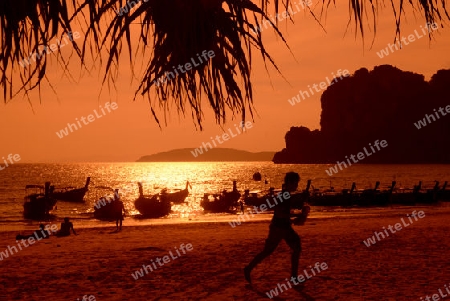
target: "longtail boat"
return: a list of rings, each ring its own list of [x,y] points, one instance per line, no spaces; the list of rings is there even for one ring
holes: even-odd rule
[[[88,187],[90,182],[90,177],[87,177],[86,181],[85,186],[80,188],[68,187],[60,188],[52,193],[52,197],[56,198],[58,200],[70,202],[84,202],[84,197],[87,191],[88,191]]]
[[[330,187],[330,189],[324,191],[320,191],[316,189],[313,190],[310,200],[310,204],[314,206],[350,206],[354,204],[357,196],[355,195],[356,183],[352,183],[351,189],[344,189],[340,192],[335,191],[334,187]]]
[[[185,189],[174,192],[167,192],[167,189],[164,189],[160,192],[159,197],[162,201],[176,204],[183,203],[189,194],[188,186],[192,189],[192,187],[189,182],[187,180]]]
[[[380,190],[380,183],[381,182],[377,181],[374,188],[365,189],[360,194],[359,192],[358,197],[354,203],[359,206],[387,206],[391,201],[391,197],[395,187],[397,181],[393,181],[391,186],[384,190]]]
[[[448,182],[446,181],[445,181],[442,188],[437,192],[437,200],[440,201],[450,201],[450,189],[446,189],[447,187]]]
[[[152,196],[150,195],[144,195],[143,190],[142,183],[138,182],[139,192],[139,198],[135,200],[134,204],[136,209],[145,217],[152,218],[158,218],[163,217],[167,215],[171,212],[171,203],[167,199],[163,199],[157,194]]]
[[[435,180],[435,186],[431,189],[424,189],[422,186],[422,181],[419,181],[419,184],[414,186],[413,188],[402,188],[394,189],[391,198],[391,203],[401,205],[414,205],[417,203],[425,204],[429,204],[438,202],[440,194],[439,186],[439,182]]]
[[[210,194],[212,193],[205,193],[203,198],[201,202],[201,206],[203,207],[205,211],[215,213],[226,212],[230,212],[236,209],[238,205],[238,200],[240,199],[241,195],[237,188],[237,182],[233,180],[233,189],[230,193],[225,190],[220,193]]]
[[[259,207],[261,204],[265,204],[267,198],[271,199],[278,191],[276,192],[274,188],[275,187],[270,187],[268,191],[265,193],[261,193],[258,191],[252,191],[251,193],[249,189],[245,189],[243,199],[244,199],[245,205],[251,206],[255,206]]]
[[[51,193],[53,188],[50,184],[50,182],[46,182],[45,186],[37,185],[26,185],[25,189],[27,194],[29,191],[29,189],[34,189],[40,191],[29,194],[25,196],[23,205],[24,209],[23,214],[24,218],[29,219],[41,220],[50,218],[50,212],[56,204],[57,200],[53,198]]]
[[[116,202],[120,200],[119,194],[118,193],[119,189],[115,189],[114,194],[113,196],[109,195],[110,196],[104,196],[95,202],[94,209],[94,218],[101,220],[111,221],[116,220],[117,216]]]

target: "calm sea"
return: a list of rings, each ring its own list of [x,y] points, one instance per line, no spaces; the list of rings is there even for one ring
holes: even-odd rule
[[[204,214],[199,202],[205,192],[218,192],[224,189],[232,190],[232,181],[237,179],[238,189],[263,190],[272,186],[280,189],[285,172],[296,171],[301,175],[300,188],[304,188],[307,179],[311,179],[314,188],[326,189],[332,186],[336,188],[350,187],[355,180],[358,189],[373,187],[376,181],[381,181],[381,187],[387,187],[395,179],[400,187],[411,187],[421,181],[428,187],[432,187],[434,179],[443,182],[450,179],[450,165],[354,165],[330,177],[325,171],[331,165],[315,164],[287,165],[289,164],[276,165],[270,162],[203,162],[199,163],[87,163],[65,164],[14,164],[0,172],[0,231],[13,230],[34,229],[38,223],[24,220],[22,215],[26,184],[38,184],[43,185],[45,181],[49,181],[57,187],[73,186],[78,187],[84,186],[86,177],[91,176],[90,191],[85,195],[86,204],[58,202],[55,213],[59,222],[65,215],[74,220],[78,227],[113,225],[93,219],[93,204],[98,198],[113,193],[103,187],[117,188],[129,214],[125,221],[125,225],[218,221],[231,220],[233,216],[225,214]],[[187,180],[192,184],[191,194],[185,204],[173,206],[173,213],[168,217],[156,220],[143,220],[136,217],[137,213],[132,202],[138,197],[138,181],[143,182],[145,194],[157,193],[163,188],[184,188]],[[263,175],[263,182],[254,182],[252,176],[256,171]],[[362,214],[370,209],[350,209],[351,214]],[[269,215],[261,215],[261,218],[269,218]],[[318,211],[313,216],[321,215]]]

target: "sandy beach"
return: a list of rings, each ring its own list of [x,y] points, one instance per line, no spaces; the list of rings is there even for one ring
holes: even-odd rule
[[[252,271],[253,287],[246,283],[243,276],[243,267],[262,249],[269,225],[267,221],[247,222],[234,228],[227,223],[194,223],[190,224],[126,227],[121,232],[113,233],[115,227],[78,229],[79,235],[62,238],[50,237],[0,260],[0,300],[82,300],[84,295],[100,300],[268,300],[267,293],[290,276],[290,250],[283,241],[274,253]],[[362,241],[401,221],[401,217],[408,223],[406,214],[410,214],[415,208],[403,208],[376,216],[360,217],[312,218],[303,226],[294,226],[302,240],[302,251],[299,274],[305,269],[311,274],[309,266],[318,263],[326,263],[328,267],[305,282],[283,292],[273,300],[419,300],[436,293],[450,283],[449,230],[450,207],[422,207],[425,216],[368,247]],[[15,244],[16,232],[4,232],[0,240],[0,252]],[[136,279],[131,275],[146,265],[151,265],[152,260],[157,268]],[[191,251],[181,251],[180,244],[192,244]],[[160,266],[156,265],[156,257],[169,257]]]

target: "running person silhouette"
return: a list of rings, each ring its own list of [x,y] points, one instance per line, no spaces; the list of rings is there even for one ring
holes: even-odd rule
[[[269,234],[262,252],[255,256],[255,257],[244,270],[245,279],[251,284],[251,279],[250,274],[253,268],[274,252],[279,243],[284,239],[291,249],[292,250],[291,261],[291,276],[297,278],[300,253],[301,253],[301,244],[300,237],[291,226],[292,222],[296,225],[303,225],[306,219],[310,209],[309,206],[302,206],[302,214],[291,214],[291,198],[286,197],[274,207],[274,214],[269,229]],[[289,172],[285,175],[282,193],[288,192],[290,193],[297,190],[300,177],[298,173],[293,172]],[[291,217],[296,217],[295,219],[291,220]]]

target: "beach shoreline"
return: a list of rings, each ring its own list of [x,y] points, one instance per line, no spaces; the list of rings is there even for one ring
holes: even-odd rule
[[[312,210],[308,218],[310,220],[323,220],[337,218],[348,218],[373,217],[382,216],[384,217],[395,216],[404,212],[427,209],[432,211],[445,213],[450,211],[450,202],[443,202],[437,205],[396,206],[382,207],[342,207],[324,206],[320,207],[312,206]],[[177,225],[198,223],[202,224],[229,223],[244,215],[240,211],[238,214],[221,213],[217,214],[204,213],[196,214],[192,214],[185,217],[172,216],[155,219],[149,219],[143,218],[138,215],[126,216],[123,225],[135,227]],[[22,225],[18,225],[14,221],[10,227],[7,223],[0,221],[0,233],[18,231],[20,232],[34,230],[42,223],[47,224],[63,222],[63,217],[59,217],[51,221],[24,221]],[[70,217],[77,228],[90,229],[110,227],[115,224],[113,221],[102,221],[89,217]],[[252,219],[241,219],[241,224],[252,222],[270,222],[274,211],[267,211],[256,214],[249,214],[251,207],[247,207],[245,213]]]

